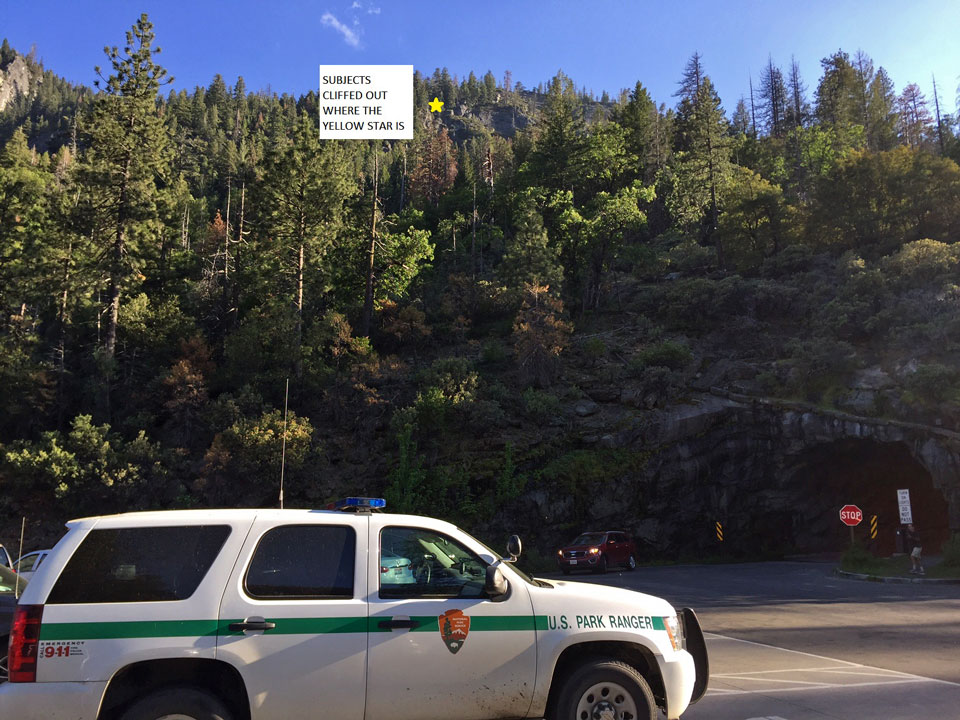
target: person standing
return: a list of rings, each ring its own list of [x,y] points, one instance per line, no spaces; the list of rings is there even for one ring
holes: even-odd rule
[[[906,536],[906,546],[910,548],[911,570],[911,574],[925,574],[922,564],[922,545],[920,537],[912,523],[907,525]]]

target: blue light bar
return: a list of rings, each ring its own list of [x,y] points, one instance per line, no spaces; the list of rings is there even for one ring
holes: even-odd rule
[[[371,509],[378,508],[385,508],[386,504],[385,499],[381,498],[355,497],[349,497],[338,500],[333,503],[334,509],[355,508]]]

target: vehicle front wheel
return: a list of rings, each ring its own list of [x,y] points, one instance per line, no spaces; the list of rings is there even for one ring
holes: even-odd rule
[[[204,691],[191,688],[169,688],[149,695],[131,705],[121,716],[121,720],[233,720],[233,715],[217,697]]]
[[[607,572],[607,560],[605,556],[601,556],[599,559],[597,564],[594,569],[594,572],[602,574]]]
[[[636,569],[637,564],[635,556],[631,554],[628,559],[626,563],[626,568],[631,571]]]
[[[640,673],[630,665],[613,659],[605,659],[591,662],[575,670],[564,682],[562,691],[548,713],[548,720],[592,720],[596,719],[629,720],[656,720],[659,712],[649,685]]]

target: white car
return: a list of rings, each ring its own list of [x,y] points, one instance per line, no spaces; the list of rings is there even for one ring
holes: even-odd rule
[[[0,717],[21,720],[313,720],[321,716],[349,720],[482,720],[490,718],[607,719],[676,719],[705,692],[709,670],[703,635],[693,610],[677,611],[663,599],[617,588],[529,578],[510,563],[520,553],[519,538],[511,538],[506,559],[450,523],[426,517],[370,512],[383,501],[353,499],[350,512],[298,510],[197,510],[135,513],[73,520],[19,599],[9,645],[9,682],[0,686]],[[385,582],[383,568],[404,570],[415,582]]]
[[[29,580],[34,574],[51,551],[47,549],[45,550],[34,551],[24,555],[13,564],[13,569],[25,579]]]
[[[413,572],[411,560],[409,558],[401,557],[382,551],[380,561],[381,585],[398,584],[408,584],[415,583],[416,579]]]

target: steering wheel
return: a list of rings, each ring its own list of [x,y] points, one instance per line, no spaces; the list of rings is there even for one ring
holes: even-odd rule
[[[421,563],[417,566],[415,576],[418,584],[429,584],[432,577],[432,567],[429,558],[424,558]]]

